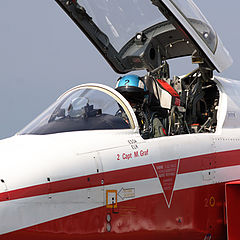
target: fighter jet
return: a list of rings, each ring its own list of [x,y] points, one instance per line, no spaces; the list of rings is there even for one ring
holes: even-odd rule
[[[74,87],[60,96],[49,108],[13,137],[0,141],[1,166],[0,171],[0,240],[33,240],[114,239],[126,240],[130,239],[201,240],[236,240],[240,235],[238,224],[240,189],[240,82],[213,75],[215,71],[222,72],[232,64],[232,59],[218,35],[192,0],[55,0],[59,5],[93,44],[116,73],[123,74],[117,82],[116,90],[103,84],[88,83]],[[171,77],[169,63],[170,59],[190,57],[193,65],[193,72]],[[140,69],[146,73],[140,76],[134,73]]]

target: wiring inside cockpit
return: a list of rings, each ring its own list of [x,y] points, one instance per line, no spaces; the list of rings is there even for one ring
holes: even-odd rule
[[[212,73],[208,69],[198,68],[183,77],[174,77],[173,79],[169,79],[169,75],[165,75],[161,72],[164,68],[164,72],[166,72],[166,63],[150,73],[145,77],[145,81],[146,81],[150,90],[150,101],[149,106],[152,111],[157,112],[161,116],[161,112],[165,112],[160,118],[166,130],[168,136],[184,134],[203,133],[209,132],[207,133],[215,132],[217,123],[217,108],[219,100],[219,93],[216,84],[212,79]],[[169,93],[166,95],[166,89],[164,89],[157,83],[161,82],[158,79],[167,83],[165,85],[169,84],[169,89],[172,88],[176,91],[179,96],[173,94],[171,97],[171,102],[166,108],[166,103],[163,107],[164,98],[169,98]]]

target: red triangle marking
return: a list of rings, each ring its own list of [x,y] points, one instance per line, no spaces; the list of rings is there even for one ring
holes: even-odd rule
[[[161,183],[165,198],[167,202],[168,207],[170,207],[173,190],[175,184],[176,176],[178,169],[178,164],[179,160],[172,160],[170,161],[158,163],[155,163],[154,166],[156,173],[159,178],[160,182]]]

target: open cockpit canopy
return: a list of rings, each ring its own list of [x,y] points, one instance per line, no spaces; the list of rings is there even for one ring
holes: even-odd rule
[[[216,33],[197,7],[192,0],[93,0],[55,0],[65,11],[86,35],[110,64],[116,72],[125,73],[135,70],[140,70],[145,69],[150,71],[159,67],[164,60],[185,56],[192,56],[193,62],[203,64],[213,70],[215,69],[221,72],[232,64],[232,59]]]

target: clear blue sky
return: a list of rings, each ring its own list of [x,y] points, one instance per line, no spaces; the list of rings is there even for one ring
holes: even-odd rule
[[[0,139],[10,136],[14,134],[32,120],[56,99],[62,93],[73,86],[88,82],[96,82],[114,86],[115,82],[118,77],[78,29],[75,25],[53,0],[12,0],[10,1],[2,1],[0,7],[0,102],[1,109],[0,126]],[[240,7],[240,2],[235,0],[226,1],[212,0],[195,0],[196,3],[213,26],[220,36],[225,46],[230,52],[234,60],[234,65],[220,75],[234,79],[240,79],[240,61],[239,57],[240,51],[239,11]],[[177,74],[178,68],[173,72]]]

